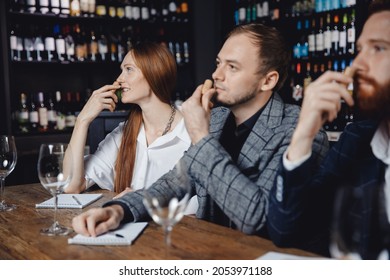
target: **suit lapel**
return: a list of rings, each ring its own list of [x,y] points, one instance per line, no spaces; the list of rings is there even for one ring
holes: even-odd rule
[[[261,155],[261,152],[253,152],[256,151],[263,151],[264,148],[273,136],[274,134],[273,128],[280,126],[282,120],[284,108],[284,104],[280,96],[276,93],[274,93],[266,105],[266,106],[255,124],[244,145],[242,149],[238,158],[238,164],[241,169],[245,169],[253,167],[258,165],[259,159]]]

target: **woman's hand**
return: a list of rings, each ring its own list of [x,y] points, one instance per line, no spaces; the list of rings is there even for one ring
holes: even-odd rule
[[[112,112],[116,109],[116,103],[118,102],[118,98],[115,94],[115,91],[120,88],[119,84],[116,82],[112,85],[106,85],[94,91],[90,97],[77,118],[77,120],[85,122],[89,124],[98,116],[100,112],[106,109]]]

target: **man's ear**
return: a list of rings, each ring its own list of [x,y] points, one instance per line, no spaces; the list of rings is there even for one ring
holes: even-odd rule
[[[263,80],[263,85],[262,83],[261,90],[264,91],[268,91],[273,90],[273,89],[276,85],[279,79],[279,73],[276,71],[271,71],[267,73]]]

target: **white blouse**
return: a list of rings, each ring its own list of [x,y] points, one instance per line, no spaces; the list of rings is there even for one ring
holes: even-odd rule
[[[186,150],[190,147],[191,141],[184,124],[184,119],[182,119],[171,132],[157,138],[153,143],[148,146],[144,126],[142,123],[137,139],[136,156],[132,182],[130,187],[134,190],[136,190],[148,187],[163,175],[172,169],[177,162],[183,155]],[[124,121],[110,133],[106,137],[99,145],[97,151],[91,155],[85,157],[85,177],[87,181],[87,188],[96,183],[100,188],[114,191],[115,164],[123,133]]]

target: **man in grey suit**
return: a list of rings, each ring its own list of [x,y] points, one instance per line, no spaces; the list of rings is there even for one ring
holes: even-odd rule
[[[183,105],[182,112],[193,144],[181,159],[186,163],[199,204],[196,217],[237,229],[247,234],[265,234],[266,211],[270,189],[273,185],[282,155],[289,144],[298,119],[299,106],[285,104],[276,91],[280,89],[286,79],[289,66],[290,56],[287,45],[277,30],[260,24],[249,24],[236,27],[229,35],[216,59],[216,70],[212,75],[215,87],[202,94],[202,86],[198,87],[193,94]],[[106,204],[103,208],[92,209],[74,218],[73,225],[76,232],[86,235],[96,236],[108,230],[118,227],[121,222],[144,220],[150,218],[142,202],[142,191],[135,191]],[[174,170],[164,175],[151,186],[151,190],[169,197],[170,193],[175,191],[175,174]],[[313,152],[320,160],[327,150],[328,144],[325,133],[320,132],[313,144]],[[214,96],[217,102],[222,105],[211,110],[212,104],[211,100]]]

